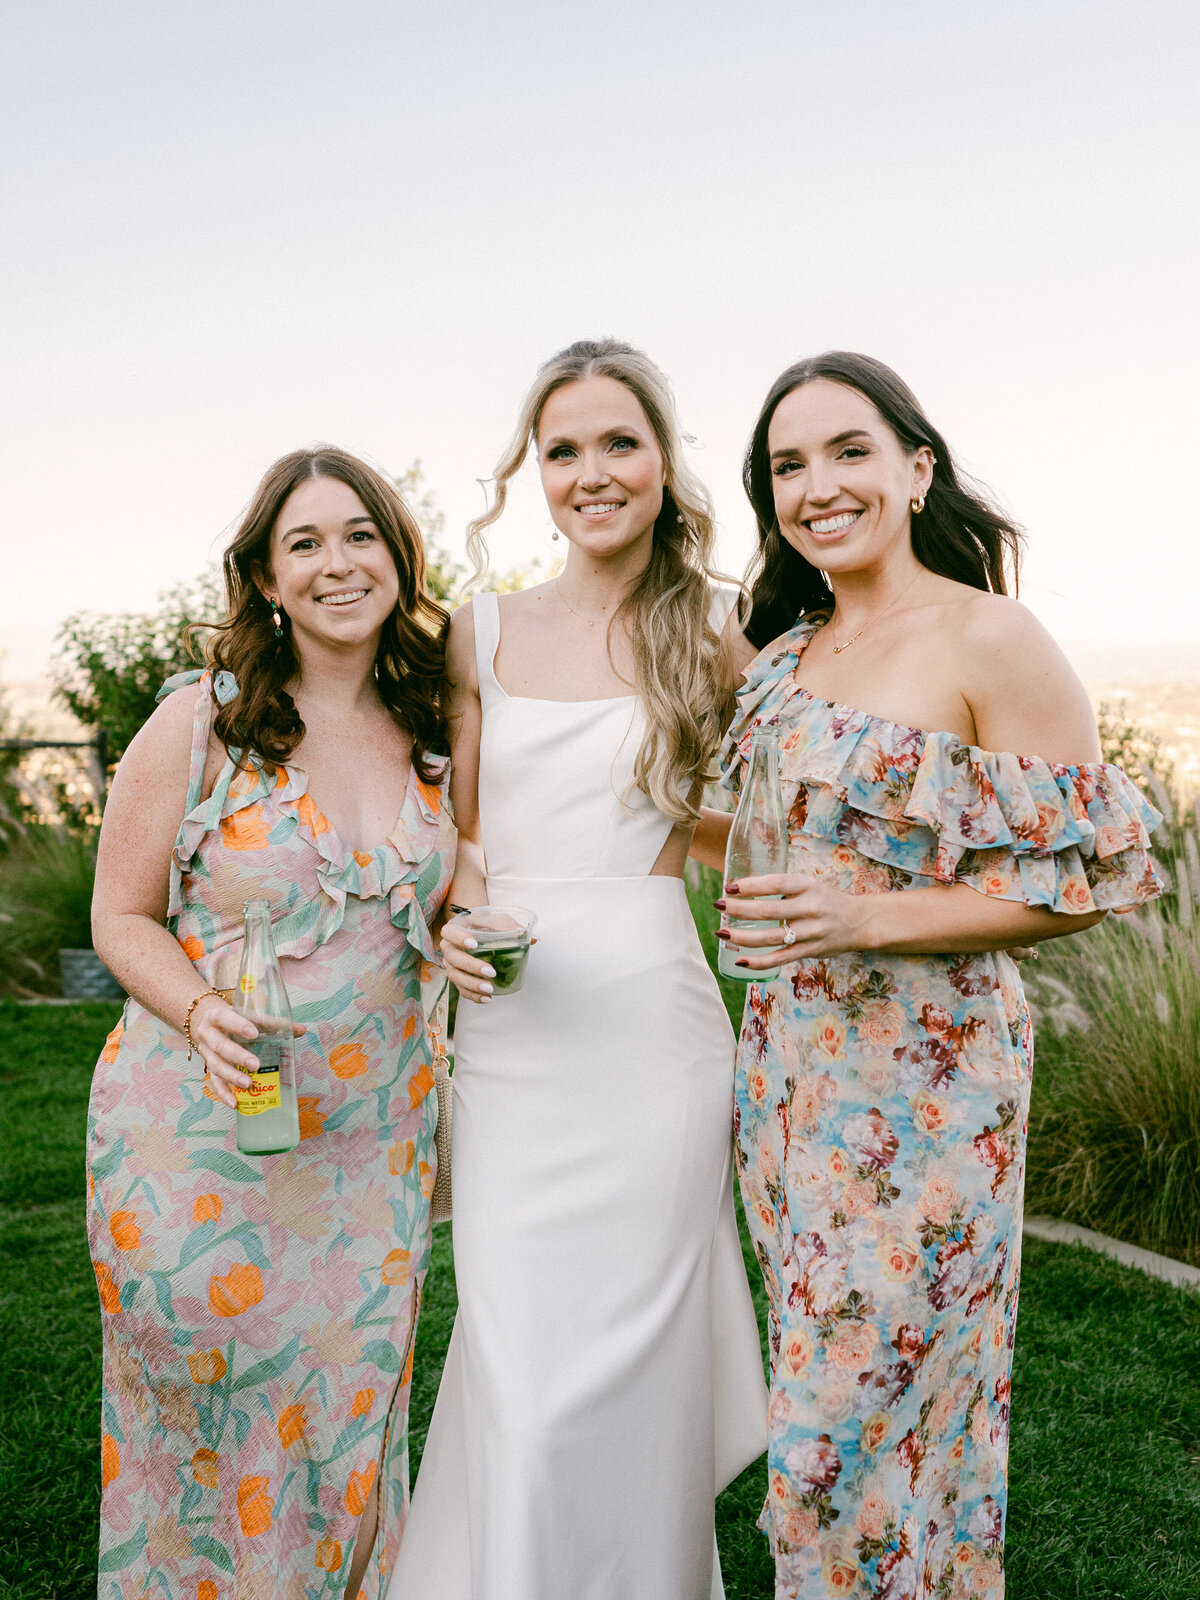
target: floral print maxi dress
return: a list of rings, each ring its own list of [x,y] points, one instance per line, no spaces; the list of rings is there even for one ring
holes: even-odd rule
[[[381,1531],[361,1589],[367,1600],[383,1595],[407,1508],[407,1406],[419,1289],[427,1266],[436,1105],[420,978],[433,954],[427,923],[448,889],[455,839],[439,783],[412,779],[392,838],[371,852],[349,850],[311,800],[303,771],[223,768],[210,799],[199,799],[214,700],[237,692],[228,674],[203,674],[197,706],[187,810],[173,853],[170,924],[197,971],[197,991],[237,981],[244,899],[271,900],[274,936],[295,1017],[308,1030],[295,1049],[302,1143],[292,1152],[258,1157],[238,1153],[233,1113],[210,1094],[184,1039],[131,999],[97,1063],[89,1112],[89,1236],[104,1320],[100,1600],[307,1600],[343,1594],[360,1516],[374,1497]],[[163,693],[198,678],[192,672],[170,680]]]
[[[1032,1058],[1031,1026],[1015,966],[1004,953],[901,957],[866,952],[789,963],[775,982],[749,987],[736,1079],[736,1147],[745,1211],[770,1298],[769,1484],[762,1524],[775,1551],[778,1599],[999,1600],[1003,1594],[1009,1398],[1018,1291],[1025,1141]],[[967,747],[949,733],[926,733],[809,696],[792,675],[816,626],[802,622],[750,665],[724,755],[726,782],[736,790],[756,725],[778,725],[792,868],[848,893],[886,893],[957,881],[988,895],[1068,912],[1129,907],[1159,892],[1146,847],[1159,818],[1119,768],[1104,764],[1070,767]]]

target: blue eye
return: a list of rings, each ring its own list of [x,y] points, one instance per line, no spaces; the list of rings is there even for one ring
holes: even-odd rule
[[[560,445],[553,448],[548,454],[548,459],[553,460],[565,459],[570,455],[574,454],[572,447],[565,445]]]
[[[630,449],[637,448],[637,441],[631,437],[625,436],[612,439],[611,446],[614,449],[622,447]]]

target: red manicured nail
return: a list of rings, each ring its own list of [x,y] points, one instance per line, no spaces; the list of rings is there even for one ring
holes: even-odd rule
[[[725,885],[725,892],[728,894],[735,894],[739,893],[739,884],[736,882],[732,882]]]
[[[713,902],[715,908],[721,911],[726,910],[726,903],[722,898]]]
[[[731,936],[728,930],[721,929],[717,931],[716,936],[718,939],[725,940],[729,940]]]

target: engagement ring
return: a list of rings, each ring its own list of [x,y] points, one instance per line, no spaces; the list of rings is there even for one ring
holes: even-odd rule
[[[785,935],[787,945],[793,945],[799,942],[800,936],[791,926],[786,919],[780,924]]]

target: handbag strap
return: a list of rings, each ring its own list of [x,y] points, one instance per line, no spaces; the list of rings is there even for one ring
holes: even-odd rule
[[[448,1024],[449,994],[449,985],[447,981],[442,987],[432,1009],[427,1011],[427,1025],[434,1059],[433,1063],[435,1069],[448,1066],[448,1057],[445,1043]]]

